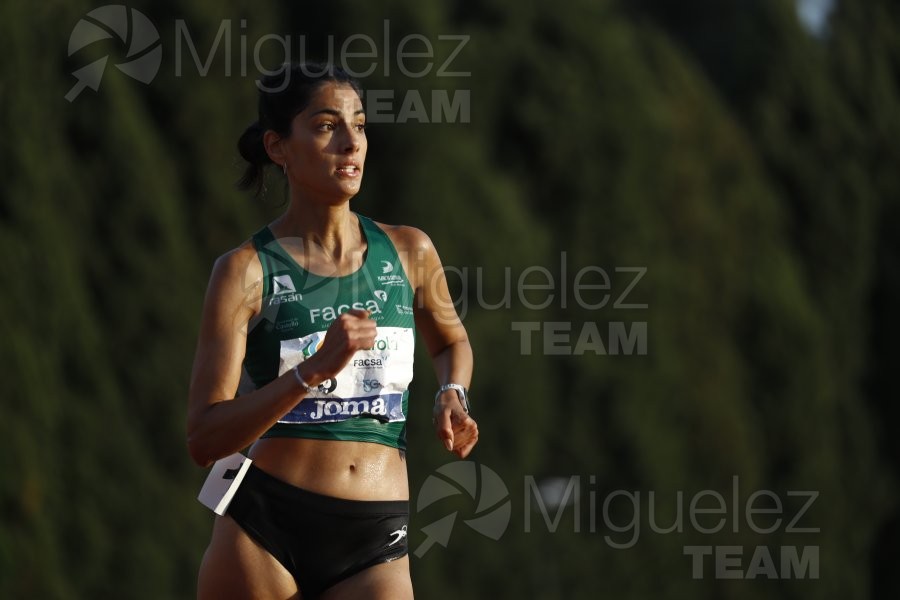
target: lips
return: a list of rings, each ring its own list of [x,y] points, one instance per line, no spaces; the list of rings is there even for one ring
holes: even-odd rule
[[[344,176],[350,177],[354,177],[359,176],[361,171],[357,163],[348,163],[339,166],[336,170],[337,174]]]

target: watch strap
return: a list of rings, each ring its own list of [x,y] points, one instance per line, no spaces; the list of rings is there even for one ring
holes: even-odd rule
[[[446,391],[451,390],[455,390],[462,406],[467,414],[470,412],[470,406],[468,398],[468,390],[462,385],[454,383],[449,383],[440,386],[435,396],[435,401]]]

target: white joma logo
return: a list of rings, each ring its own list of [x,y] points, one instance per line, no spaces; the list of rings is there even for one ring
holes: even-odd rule
[[[387,414],[387,408],[384,398],[377,398],[371,401],[367,400],[315,400],[315,411],[309,416],[313,420],[319,420],[325,417],[346,416],[356,416],[362,414],[369,414],[375,416],[383,416]]]

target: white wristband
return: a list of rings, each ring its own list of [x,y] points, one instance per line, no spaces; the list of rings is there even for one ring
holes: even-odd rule
[[[308,384],[303,378],[299,371],[299,364],[293,368],[293,372],[297,381],[302,388],[308,393],[313,393],[316,389]]]

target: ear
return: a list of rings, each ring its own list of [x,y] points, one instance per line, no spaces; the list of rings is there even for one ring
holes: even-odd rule
[[[270,129],[265,131],[263,138],[263,145],[269,157],[274,163],[280,167],[285,164],[286,158],[283,151],[282,144],[282,137],[274,131]]]

